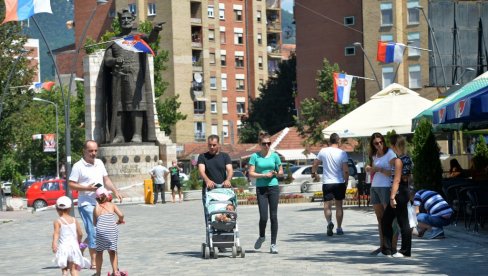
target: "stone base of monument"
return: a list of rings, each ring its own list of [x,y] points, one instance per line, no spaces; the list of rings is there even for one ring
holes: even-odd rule
[[[144,197],[144,180],[150,179],[150,170],[156,165],[159,158],[159,147],[153,143],[122,143],[120,144],[105,144],[100,146],[98,152],[98,156],[104,163],[110,178],[114,184],[120,191],[121,195],[125,198],[137,198],[139,199]]]

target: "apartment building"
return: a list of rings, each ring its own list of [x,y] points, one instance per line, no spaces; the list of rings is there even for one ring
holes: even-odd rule
[[[169,84],[164,96],[172,96],[179,95],[179,100],[182,104],[179,111],[187,115],[187,119],[177,123],[170,136],[175,143],[204,142],[208,135],[215,134],[220,136],[223,143],[237,143],[242,116],[247,114],[250,100],[259,95],[259,86],[273,76],[281,59],[281,19],[280,0],[121,0],[111,0],[108,5],[100,6],[96,12],[96,16],[87,32],[87,37],[97,38],[108,28],[117,11],[127,8],[136,15],[138,21],[165,22],[161,37],[160,45],[162,49],[169,51],[169,61],[162,77]],[[95,1],[91,4],[75,5],[75,36],[77,43],[90,13],[95,6]]]
[[[424,8],[424,12],[428,12],[428,0],[416,0],[386,1],[382,0],[366,1],[360,0],[344,1],[322,0],[295,0],[294,13],[297,31],[297,86],[298,96],[297,103],[305,98],[316,96],[317,92],[315,85],[316,72],[321,68],[323,58],[327,58],[332,63],[338,63],[341,70],[349,74],[371,78],[377,81],[355,79],[355,86],[360,102],[367,101],[370,97],[383,88],[394,82],[398,83],[419,93],[423,96],[432,99],[437,97],[438,89],[429,86],[429,52],[418,49],[409,48],[405,51],[402,63],[383,64],[376,60],[377,48],[378,41],[385,41],[398,42],[425,49],[429,49],[428,25],[420,10],[415,7],[420,6]]]

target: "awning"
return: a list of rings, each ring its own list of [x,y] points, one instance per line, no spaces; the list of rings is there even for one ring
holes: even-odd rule
[[[306,155],[303,153],[305,149],[279,149],[275,151],[279,154],[279,155],[283,157],[285,161],[300,160],[311,160],[316,158],[316,156],[314,153],[310,153]]]

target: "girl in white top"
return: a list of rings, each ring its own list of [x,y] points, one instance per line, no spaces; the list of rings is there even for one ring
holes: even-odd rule
[[[52,245],[52,249],[55,254],[54,262],[62,269],[62,275],[68,275],[68,270],[72,276],[78,275],[78,270],[90,267],[90,262],[88,259],[84,258],[80,250],[80,244],[82,237],[82,233],[81,226],[75,218],[69,215],[70,209],[72,205],[71,199],[65,196],[61,196],[56,202],[56,207],[59,217],[58,219],[54,221],[54,231]]]
[[[381,228],[384,211],[389,203],[391,185],[392,185],[391,173],[393,166],[394,159],[396,158],[396,154],[386,146],[384,136],[379,133],[373,133],[370,139],[370,161],[371,165],[366,166],[366,171],[372,175],[372,184],[370,193],[371,199],[371,203],[373,206],[378,223],[378,227],[380,242],[380,247],[371,253],[375,255],[381,254],[383,247],[383,236]]]

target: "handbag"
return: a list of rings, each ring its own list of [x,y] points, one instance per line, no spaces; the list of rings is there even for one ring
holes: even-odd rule
[[[408,212],[408,216],[410,228],[415,228],[418,224],[418,222],[416,214],[415,207],[410,203],[412,202],[408,202],[407,206]]]

